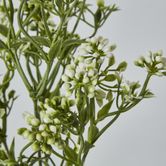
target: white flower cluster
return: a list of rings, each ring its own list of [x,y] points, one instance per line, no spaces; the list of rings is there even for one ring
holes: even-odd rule
[[[161,51],[159,51],[154,53],[150,52],[150,55],[146,57],[140,57],[136,62],[135,60],[135,65],[139,66],[140,67],[145,67],[149,73],[150,72],[152,74],[159,75],[157,76],[161,76],[165,75],[166,65],[166,57],[163,57],[163,55]]]
[[[93,98],[95,94],[95,88],[97,85],[98,78],[99,74],[99,67],[103,62],[105,56],[109,56],[111,53],[115,48],[114,44],[111,46],[107,44],[109,43],[108,39],[104,39],[103,37],[99,37],[97,38],[88,39],[85,43],[81,44],[80,49],[79,47],[78,53],[79,55],[72,60],[71,64],[67,65],[64,74],[62,75],[62,79],[64,82],[64,86],[66,90],[66,96],[70,96],[74,90],[81,87],[83,91],[87,94],[89,98]]]
[[[63,74],[62,79],[65,83],[64,82],[64,86],[67,92],[66,95],[69,96],[71,95],[73,90],[77,88],[78,86],[82,86],[85,88],[87,88],[88,97],[94,97],[95,85],[96,87],[97,82],[98,72],[97,74],[96,64],[86,59],[83,59],[85,58],[81,56],[77,58],[76,58],[74,64],[67,65],[66,68],[64,75]]]
[[[109,40],[105,38],[104,38],[102,36],[96,37],[89,39],[86,40],[86,43],[81,44],[79,51],[79,55],[81,55],[89,57],[89,56],[94,58],[101,59],[101,57],[108,56],[108,58],[111,54],[112,56],[112,52],[116,47],[116,45],[109,45]],[[101,63],[100,59],[98,63]]]
[[[60,100],[54,100],[46,99],[45,103],[41,103],[40,105],[41,109],[40,114],[40,120],[35,117],[34,115],[28,114],[25,115],[26,122],[31,126],[31,129],[23,128],[18,129],[18,133],[31,142],[33,142],[32,147],[34,151],[42,150],[43,152],[47,154],[51,154],[52,148],[52,146],[56,146],[58,149],[62,149],[63,147],[64,140],[62,138],[62,132],[65,136],[67,134],[67,130],[63,127],[62,121],[67,122],[68,118],[71,118],[71,114],[65,111],[66,106],[67,104],[70,108],[73,104],[73,102],[66,99],[67,98],[63,98]]]
[[[121,86],[121,88],[125,103],[126,102],[132,102],[136,99],[139,99],[138,94],[136,91],[136,89],[140,88],[140,86],[139,82],[136,82],[124,81]]]

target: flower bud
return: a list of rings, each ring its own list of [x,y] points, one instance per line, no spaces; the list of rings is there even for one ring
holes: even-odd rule
[[[25,139],[28,138],[28,137],[30,133],[30,131],[26,129],[22,134],[22,135]]]
[[[40,120],[36,118],[32,118],[30,121],[30,124],[35,127],[39,126],[40,122]]]
[[[71,88],[71,84],[69,83],[64,83],[63,85],[65,89],[65,90],[69,90]]]
[[[95,86],[91,85],[88,87],[88,91],[93,93],[95,90]]]
[[[43,138],[41,134],[39,133],[37,133],[36,136],[36,140],[41,141],[39,142],[43,141]]]
[[[67,82],[69,81],[69,77],[68,76],[64,74],[63,76],[62,74],[62,81]]]
[[[57,129],[56,130],[56,126],[52,125],[49,126],[50,131],[53,131],[51,132],[56,133]]]
[[[92,85],[94,85],[94,87],[97,83],[97,79],[93,79],[92,81]]]
[[[89,99],[90,98],[93,98],[95,96],[94,92],[92,92],[88,94]]]
[[[18,134],[21,135],[25,132],[24,131],[28,130],[25,128],[19,128],[17,131]]]
[[[88,76],[91,77],[93,77],[95,73],[96,72],[92,69],[91,68],[88,72]]]
[[[75,74],[75,71],[73,70],[68,70],[68,68],[65,72],[65,73],[68,77],[73,78]]]
[[[60,124],[60,120],[56,118],[54,120],[55,125],[56,124]]]
[[[35,135],[36,134],[32,133],[30,135],[29,133],[28,139],[30,142],[35,141]]]
[[[59,141],[55,142],[54,144],[59,150],[63,149],[63,142]]]
[[[69,89],[66,93],[66,97],[70,97],[72,94],[72,93]]]
[[[40,136],[47,137],[49,136],[48,132],[44,131],[40,134],[42,135]]]
[[[52,121],[49,117],[48,115],[45,115],[43,118],[44,123],[49,124],[47,123],[52,123]]]
[[[41,150],[47,154],[51,154],[52,149],[50,145],[44,144],[43,144],[41,148]]]
[[[52,145],[55,143],[55,139],[53,137],[49,137],[47,140],[47,144]]]
[[[35,151],[39,151],[40,150],[40,146],[39,142],[35,141],[31,146],[34,152]]]
[[[39,127],[39,131],[44,131],[47,127],[47,125],[43,124],[42,123]]]

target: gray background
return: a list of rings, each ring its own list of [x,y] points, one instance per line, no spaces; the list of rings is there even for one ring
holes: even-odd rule
[[[148,100],[145,100],[131,111],[122,115],[119,119],[103,136],[96,144],[96,147],[90,152],[85,165],[88,166],[166,166],[166,110],[165,104],[166,90],[165,86],[166,82],[166,78],[162,78],[154,77],[151,82],[150,88],[155,93],[156,97]],[[128,61],[129,65],[128,69],[125,75],[125,78],[133,81],[141,80],[143,82],[146,72],[134,66],[133,61],[143,54],[147,54],[149,50],[155,51],[161,49],[166,53],[166,46],[165,48],[166,40],[166,0],[123,0],[109,1],[106,2],[114,2],[119,6],[121,10],[113,14],[111,18],[107,22],[104,27],[100,30],[98,34],[108,37],[110,41],[117,44],[116,58],[120,61],[124,60]],[[17,141],[16,144],[18,150],[25,142],[22,138],[16,135],[16,129],[24,126],[24,122],[22,118],[22,113],[26,111],[32,112],[32,106],[24,87],[19,77],[17,75],[13,85],[18,91],[19,96],[9,120],[10,127],[9,132],[10,137],[14,135]],[[85,33],[87,32],[84,27],[80,32]],[[96,2],[91,0],[90,2],[94,3]]]

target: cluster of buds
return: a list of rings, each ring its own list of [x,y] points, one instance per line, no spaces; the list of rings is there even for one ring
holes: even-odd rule
[[[100,72],[100,67],[102,64],[104,60],[105,56],[113,55],[110,53],[115,49],[115,45],[108,45],[109,41],[106,39],[102,37],[97,37],[99,38],[95,38],[89,39],[85,43],[81,44],[81,45],[78,51],[78,56],[73,58],[72,62],[68,65],[67,65],[64,73],[62,77],[62,79],[64,82],[64,86],[66,90],[66,94],[68,97],[73,94],[72,93],[75,89],[83,88],[81,89],[89,98],[93,98],[95,94],[95,88],[97,85]]]
[[[139,82],[132,82],[126,81],[122,83],[121,88],[121,94],[124,96],[122,96],[125,103],[130,103],[134,101],[136,99],[140,99],[140,97],[137,92],[136,90],[139,88],[140,88],[140,86]]]
[[[135,65],[136,65],[143,68],[145,67],[150,74],[161,76],[166,75],[166,58],[162,56],[164,55],[162,53],[160,50],[159,52],[155,52],[155,53],[150,52],[149,56],[145,57],[140,57],[136,62],[135,60]]]
[[[32,144],[32,148],[35,152],[40,150],[45,153],[47,154],[51,154],[53,146],[57,147],[58,149],[62,149],[64,145],[64,136],[68,137],[69,136],[67,128],[71,128],[71,127],[75,121],[74,117],[74,113],[70,112],[69,110],[72,105],[73,107],[73,101],[67,99],[67,98],[64,97],[60,99],[59,98],[47,99],[46,99],[44,103],[40,103],[40,120],[33,115],[29,114],[26,114],[25,117],[27,124],[32,127],[30,129],[26,128],[19,128],[18,133],[31,142],[33,142]]]

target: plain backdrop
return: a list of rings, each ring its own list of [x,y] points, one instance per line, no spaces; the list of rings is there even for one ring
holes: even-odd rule
[[[85,166],[166,166],[166,78],[154,77],[149,85],[151,90],[155,93],[156,97],[151,99],[145,100],[138,105],[133,110],[122,115],[116,122],[100,139],[96,144],[96,146],[90,153],[87,159]],[[121,10],[113,14],[102,29],[97,34],[109,38],[110,42],[118,44],[115,53],[118,62],[124,60],[128,61],[128,68],[124,78],[134,81],[138,80],[143,81],[147,72],[134,66],[132,62],[141,55],[147,54],[149,50],[156,51],[162,49],[166,55],[166,0],[115,0],[113,1],[107,0],[106,3],[116,3]],[[9,130],[8,134],[10,138],[15,135],[16,139],[16,143],[17,151],[25,142],[20,136],[16,136],[16,129],[25,125],[25,123],[22,117],[23,112],[27,111],[32,112],[32,104],[28,97],[28,95],[18,75],[16,75],[15,80],[12,86],[16,89],[19,96],[9,120]],[[83,34],[88,31],[84,28],[79,31]],[[96,0],[89,0],[89,2],[95,4]]]

